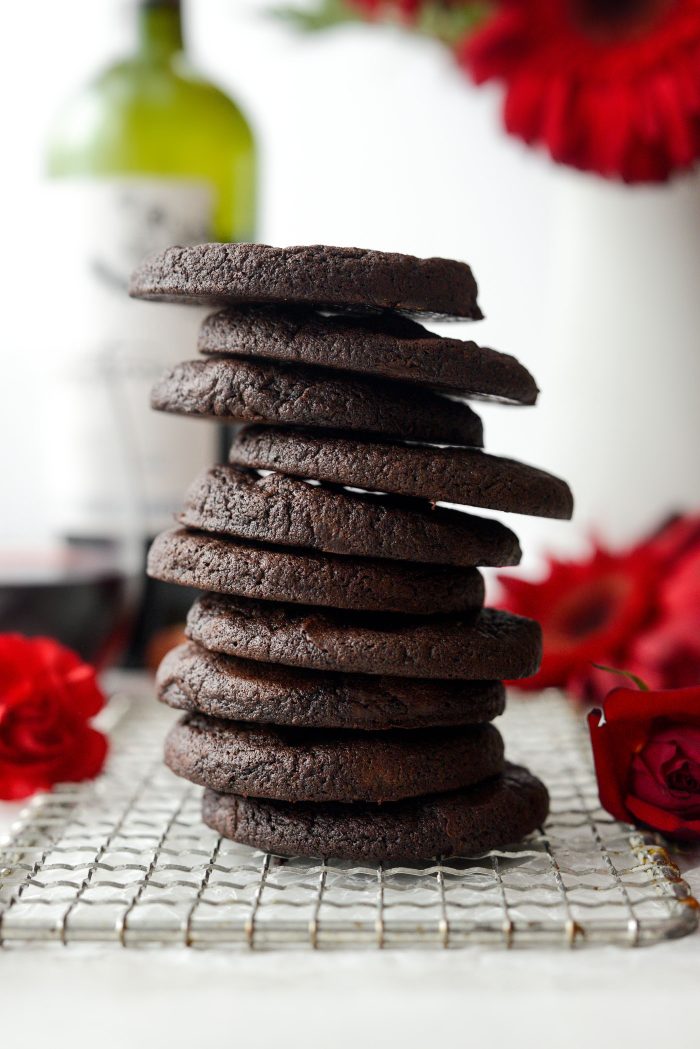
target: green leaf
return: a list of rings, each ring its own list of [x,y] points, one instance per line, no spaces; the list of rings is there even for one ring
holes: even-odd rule
[[[490,10],[490,4],[484,0],[474,0],[474,2],[464,4],[460,6],[445,6],[444,3],[437,2],[426,4],[421,10],[416,25],[417,30],[424,34],[441,40],[449,45],[453,45],[470,33],[485,19]]]
[[[273,17],[286,22],[299,30],[308,31],[318,31],[330,28],[334,26],[363,20],[361,14],[344,0],[322,0],[313,8],[308,10],[299,8],[281,7],[271,9],[270,13]]]
[[[649,686],[638,676],[631,672],[617,668],[613,668],[595,663],[591,663],[595,668],[600,670],[621,676],[631,681],[642,691],[649,691]]]
[[[423,5],[414,24],[401,18],[397,9],[388,1],[385,9],[379,13],[381,22],[400,25],[405,28],[438,39],[451,46],[473,30],[487,15],[493,5],[486,0],[472,0],[459,5],[446,4],[443,0],[434,0]],[[348,0],[316,0],[315,5],[308,9],[282,6],[271,10],[271,15],[302,31],[317,31],[348,23],[367,22],[366,16]]]

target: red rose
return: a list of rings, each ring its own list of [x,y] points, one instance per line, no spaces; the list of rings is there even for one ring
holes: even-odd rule
[[[601,804],[614,817],[626,822],[643,824],[668,836],[683,839],[700,839],[700,687],[660,691],[643,691],[630,688],[618,688],[607,694],[602,710],[592,710],[588,718]]]
[[[2,634],[0,638],[0,799],[16,800],[49,788],[55,783],[88,779],[96,776],[103,766],[107,751],[107,739],[87,723],[104,706],[104,697],[97,684],[95,671],[70,650],[48,638],[29,638],[14,634]]]

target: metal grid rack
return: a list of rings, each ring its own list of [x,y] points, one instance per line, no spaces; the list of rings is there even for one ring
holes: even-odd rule
[[[451,948],[480,944],[520,947],[606,943],[635,946],[681,936],[696,928],[698,908],[664,848],[612,819],[600,809],[581,715],[562,697],[551,693],[532,700],[513,700],[500,724],[510,757],[530,765],[549,785],[553,809],[545,828],[518,847],[422,867],[360,866],[329,860],[282,860],[221,839],[200,823],[200,791],[170,774],[161,764],[162,737],[173,714],[141,696],[116,696],[111,705],[113,754],[107,771],[96,783],[64,787],[35,799],[20,818],[8,842],[0,843],[0,942],[5,949],[28,944],[94,942],[124,946],[374,948],[406,947]]]

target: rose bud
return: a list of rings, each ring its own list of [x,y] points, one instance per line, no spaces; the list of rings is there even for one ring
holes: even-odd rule
[[[616,688],[605,697],[602,711],[595,709],[588,715],[588,719],[601,805],[614,817],[625,822],[640,824],[676,839],[700,839],[700,686],[691,688],[657,691]]]

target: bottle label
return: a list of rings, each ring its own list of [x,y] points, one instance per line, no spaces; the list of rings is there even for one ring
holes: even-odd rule
[[[213,192],[206,183],[183,179],[120,178],[55,180],[50,187],[52,254],[49,301],[43,300],[49,321],[44,357],[51,383],[51,437],[47,453],[54,463],[51,505],[47,508],[58,535],[112,537],[122,535],[125,529],[148,536],[169,525],[186,489],[199,471],[216,460],[218,428],[203,420],[188,420],[150,410],[150,389],[158,377],[171,365],[196,355],[197,330],[207,310],[179,305],[139,302],[128,297],[129,274],[149,254],[175,244],[184,245],[206,242],[212,237]]]

